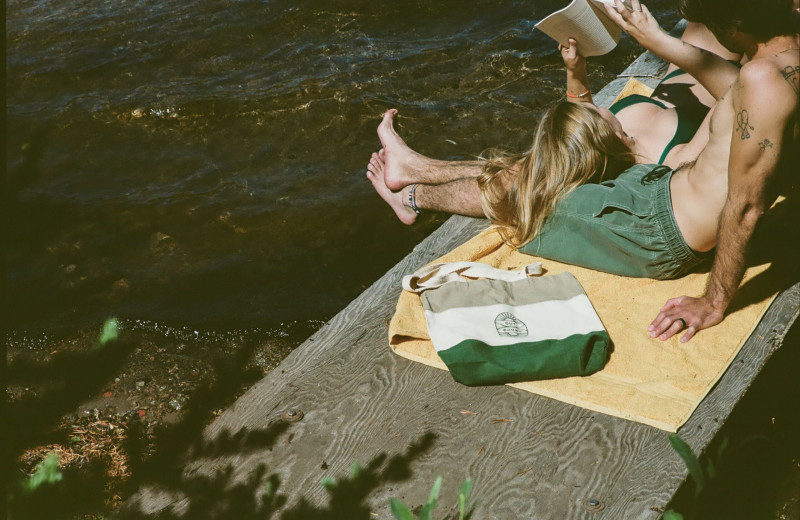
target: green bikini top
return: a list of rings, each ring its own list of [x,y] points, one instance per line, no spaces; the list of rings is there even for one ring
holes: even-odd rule
[[[662,153],[657,164],[662,164],[668,154],[676,145],[686,143],[691,140],[702,123],[709,109],[703,105],[698,104],[686,107],[678,106],[674,107],[677,117],[677,126],[674,134]],[[632,94],[619,100],[610,106],[609,109],[614,114],[629,106],[641,103],[648,103],[656,105],[664,109],[669,109],[664,103],[652,98],[638,94]]]

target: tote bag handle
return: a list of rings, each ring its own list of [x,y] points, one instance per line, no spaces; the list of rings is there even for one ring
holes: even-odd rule
[[[404,290],[418,294],[430,289],[435,289],[447,283],[459,281],[464,282],[470,279],[485,278],[506,281],[515,281],[531,276],[538,276],[542,274],[542,262],[535,262],[515,271],[506,270],[495,268],[483,263],[462,261],[456,262],[431,264],[421,268],[414,273],[403,277],[402,286]]]

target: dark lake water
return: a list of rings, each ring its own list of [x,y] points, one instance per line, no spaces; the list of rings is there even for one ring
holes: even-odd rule
[[[97,326],[111,314],[145,329],[223,334],[233,330],[305,335],[344,307],[445,219],[428,214],[415,227],[404,227],[373,191],[364,174],[370,153],[380,148],[375,129],[383,112],[392,106],[400,110],[399,131],[418,151],[442,159],[467,159],[491,146],[524,149],[539,111],[564,95],[564,70],[554,42],[533,28],[538,20],[566,1],[373,1],[76,0],[8,0],[7,5],[7,168],[9,181],[7,277],[12,338],[70,334]],[[591,82],[599,89],[642,51],[627,36],[613,53],[590,61]],[[670,0],[648,3],[666,28],[678,21]]]

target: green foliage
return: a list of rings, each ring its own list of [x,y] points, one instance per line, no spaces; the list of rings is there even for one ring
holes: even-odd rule
[[[720,461],[728,448],[729,440],[727,437],[723,437],[713,456],[706,458],[702,463],[698,458],[688,444],[678,434],[671,434],[669,437],[670,444],[681,457],[686,465],[695,484],[695,496],[699,495],[710,481],[716,478],[717,472],[714,460]]]
[[[419,512],[419,520],[432,520],[433,510],[436,508],[442,482],[442,477],[438,476],[435,481],[431,490],[428,501]]]
[[[52,484],[61,481],[63,476],[59,468],[59,456],[52,451],[45,459],[36,466],[34,473],[30,476],[28,480],[24,482],[23,487],[26,491],[31,492],[45,484]]]
[[[697,457],[689,445],[677,434],[670,434],[669,441],[671,445],[684,461],[690,474],[694,480],[695,484],[695,495],[699,494],[705,486],[705,479],[706,475]]]
[[[391,511],[394,517],[398,520],[414,520],[414,516],[407,506],[395,498],[390,498],[390,505]]]
[[[467,506],[468,500],[473,487],[473,482],[471,478],[466,478],[462,484],[460,489],[458,498],[459,516],[459,520],[464,520],[471,517],[475,504],[474,502],[468,509]]]
[[[475,506],[475,503],[467,507],[468,500],[472,490],[473,484],[472,479],[468,478],[461,485],[458,497],[459,520],[470,520]],[[437,505],[442,483],[442,477],[438,476],[435,481],[431,490],[428,501],[419,511],[418,520],[433,520],[433,512]],[[403,503],[395,498],[391,498],[390,503],[391,511],[394,517],[398,520],[416,520],[410,509]]]
[[[103,328],[99,342],[98,347],[99,348],[106,346],[109,343],[118,340],[118,323],[117,318],[113,317],[108,319],[104,323]]]
[[[683,460],[692,478],[695,485],[695,491],[694,496],[698,497],[708,484],[716,478],[717,472],[715,461],[719,462],[723,457],[727,450],[729,445],[729,441],[728,437],[723,437],[720,442],[714,453],[700,461],[689,445],[678,434],[670,434],[669,439],[670,444]],[[671,509],[666,511],[662,517],[663,520],[683,520],[685,515]]]

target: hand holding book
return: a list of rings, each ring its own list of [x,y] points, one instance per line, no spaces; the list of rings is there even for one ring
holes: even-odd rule
[[[568,45],[566,46],[559,44],[559,51],[561,52],[562,58],[568,71],[586,71],[586,59],[578,52],[578,42],[573,38],[569,38]]]
[[[569,46],[564,46],[559,44],[559,49],[566,66],[567,80],[566,96],[568,101],[579,103],[587,102],[593,103],[586,71],[586,60],[578,51],[578,42],[573,38],[569,38]]]
[[[614,0],[613,4],[605,4],[605,8],[608,15],[611,20],[640,43],[645,48],[652,51],[656,48],[660,37],[666,34],[652,15],[647,7],[638,0],[631,0],[631,6],[628,10],[620,0]]]
[[[581,55],[585,57],[605,54],[611,51],[617,44],[620,38],[621,32],[620,28],[606,11],[605,4],[614,2],[614,0],[573,0],[568,6],[542,19],[536,26],[565,47],[569,45],[568,38],[574,38],[581,42]]]

